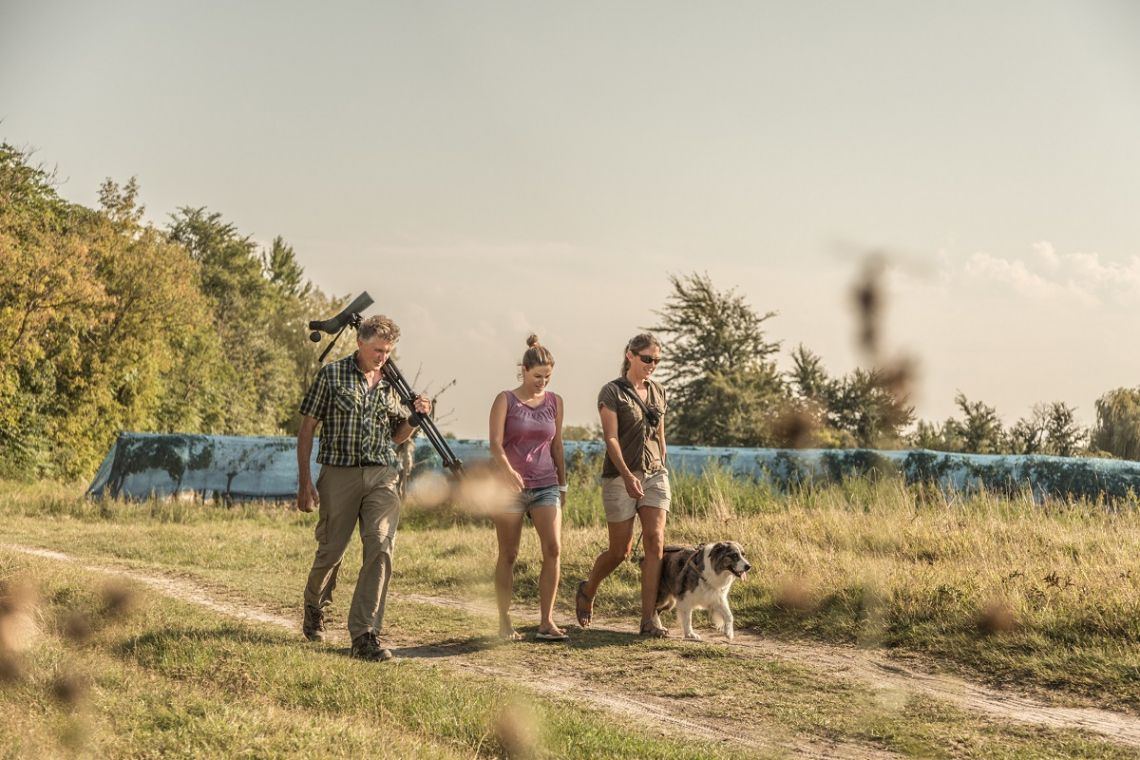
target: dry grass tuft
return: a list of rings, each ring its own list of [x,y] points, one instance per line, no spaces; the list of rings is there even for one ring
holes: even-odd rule
[[[801,449],[810,447],[815,444],[816,435],[821,426],[818,414],[814,414],[806,408],[798,407],[785,407],[778,415],[773,424],[772,431],[778,446],[785,448]]]
[[[129,617],[135,610],[137,606],[137,596],[129,587],[117,582],[111,581],[103,588],[102,597],[103,604],[102,613],[107,621],[113,623],[122,621]]]
[[[980,611],[977,621],[977,630],[984,636],[990,636],[1011,633],[1018,629],[1019,625],[1016,615],[1008,603],[1003,600],[993,600]]]
[[[426,472],[417,476],[409,483],[405,503],[407,508],[425,512],[446,511],[448,507],[470,516],[485,517],[500,513],[513,504],[517,496],[517,492],[511,483],[507,482],[500,470],[490,462],[479,462],[466,469],[463,477],[457,480],[449,478],[437,472]]]
[[[94,627],[89,617],[80,611],[73,610],[65,613],[60,626],[61,633],[66,640],[78,644],[83,644],[90,640],[94,633]]]
[[[456,483],[451,496],[451,502],[457,509],[474,515],[487,516],[503,512],[515,502],[518,493],[505,480],[503,475],[494,465],[481,463],[466,470],[465,476]]]
[[[408,486],[405,501],[406,507],[428,510],[438,509],[446,503],[451,493],[451,487],[446,476],[439,471],[426,471],[411,480]]]
[[[52,696],[62,705],[68,709],[76,709],[81,705],[89,689],[86,679],[73,672],[64,671],[57,674],[51,685]]]
[[[22,681],[26,672],[21,656],[34,645],[40,634],[36,619],[39,596],[36,587],[29,582],[21,580],[0,584],[0,683],[12,683]]]
[[[540,755],[540,727],[539,718],[531,706],[518,700],[513,700],[503,705],[493,718],[491,730],[503,749],[505,757],[515,760],[532,760]]]
[[[808,612],[815,609],[817,605],[811,593],[801,577],[789,577],[781,581],[774,594],[774,602],[777,607],[788,612]]]

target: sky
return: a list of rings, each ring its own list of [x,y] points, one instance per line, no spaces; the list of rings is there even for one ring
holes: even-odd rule
[[[443,430],[483,438],[495,393],[513,386],[528,332],[535,331],[557,357],[552,389],[563,394],[568,424],[596,424],[596,391],[617,373],[626,340],[656,322],[672,276],[700,272],[766,314],[769,338],[781,342],[781,367],[800,342],[817,353],[834,375],[859,366],[850,291],[868,251],[884,252],[890,264],[884,336],[886,353],[918,361],[917,413],[928,420],[951,416],[957,392],[995,406],[1008,425],[1046,401],[1065,401],[1090,425],[1096,398],[1112,388],[1140,385],[1140,354],[1135,350],[1140,290],[1140,5],[1126,0],[970,2],[432,2],[214,2],[0,0],[0,140],[35,150],[36,160],[57,169],[63,197],[93,206],[102,180],[138,177],[149,220],[160,227],[180,206],[208,207],[263,244],[283,235],[314,284],[337,296],[367,291],[401,326],[400,367],[429,390],[457,380],[440,398]]]

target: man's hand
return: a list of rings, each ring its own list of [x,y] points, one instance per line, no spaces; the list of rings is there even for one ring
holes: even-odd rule
[[[299,511],[307,513],[312,512],[315,506],[319,506],[319,493],[310,480],[303,483],[299,487],[296,506]]]
[[[415,400],[413,406],[416,412],[422,415],[429,415],[431,411],[431,400],[427,397],[423,395],[418,395]]]

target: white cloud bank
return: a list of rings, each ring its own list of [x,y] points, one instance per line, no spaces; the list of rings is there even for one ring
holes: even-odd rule
[[[1033,256],[1026,258],[1004,258],[980,251],[973,254],[962,264],[956,266],[943,255],[940,279],[947,284],[991,285],[1031,300],[1078,304],[1093,307],[1105,304],[1128,305],[1140,302],[1140,256],[1132,256],[1123,262],[1106,261],[1097,253],[1058,253],[1050,242],[1042,241],[1033,245]]]

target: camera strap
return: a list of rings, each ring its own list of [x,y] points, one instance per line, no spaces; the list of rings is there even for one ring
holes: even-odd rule
[[[649,408],[645,402],[640,397],[632,386],[626,382],[616,381],[610,381],[627,395],[631,397],[640,408],[647,423],[654,422],[647,427],[655,430],[660,420],[659,413]],[[649,385],[647,381],[647,397]]]

